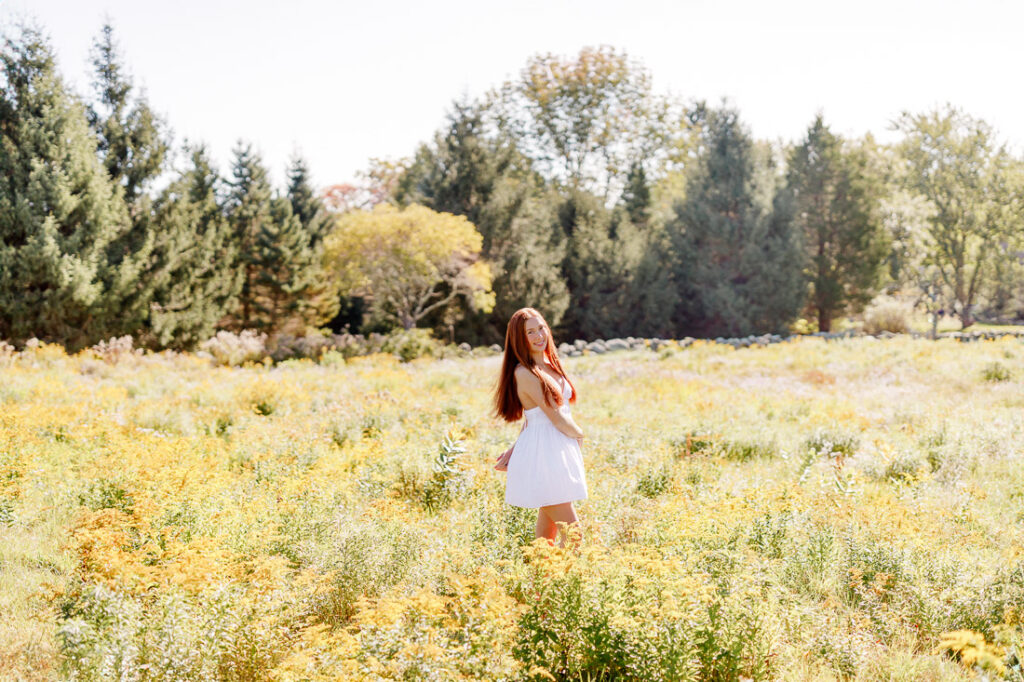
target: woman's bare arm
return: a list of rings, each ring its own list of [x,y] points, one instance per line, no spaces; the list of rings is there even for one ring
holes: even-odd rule
[[[526,368],[518,367],[515,371],[516,385],[521,401],[524,405],[532,403],[540,407],[556,428],[570,438],[579,439],[583,438],[583,432],[570,415],[566,415],[555,407],[548,404],[543,395],[541,380]]]

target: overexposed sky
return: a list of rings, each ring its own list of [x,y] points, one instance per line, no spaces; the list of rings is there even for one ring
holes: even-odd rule
[[[450,102],[465,95],[476,96],[516,74],[530,55],[543,52],[574,56],[582,46],[610,45],[625,51],[652,71],[655,90],[688,99],[730,100],[758,138],[798,140],[819,109],[836,132],[858,136],[870,131],[883,140],[894,139],[888,123],[903,110],[919,112],[950,102],[989,122],[1018,151],[1024,150],[1024,90],[1019,86],[1024,57],[1024,3],[1019,0],[861,0],[852,3],[829,0],[631,0],[528,0],[512,3],[472,0],[397,1],[257,0],[0,0],[0,27],[6,29],[18,18],[33,17],[49,35],[65,77],[84,93],[90,79],[89,49],[105,18],[111,20],[134,81],[145,88],[152,107],[168,121],[179,143],[183,138],[206,142],[225,174],[237,138],[254,142],[280,184],[293,149],[308,159],[316,183],[321,186],[352,180],[370,157],[407,157],[441,125]]]

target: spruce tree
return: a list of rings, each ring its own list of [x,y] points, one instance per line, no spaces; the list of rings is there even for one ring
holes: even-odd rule
[[[190,348],[213,335],[220,320],[235,307],[241,287],[241,271],[233,266],[238,256],[238,248],[219,204],[217,194],[221,180],[211,164],[205,149],[201,146],[189,150],[190,167],[164,190],[155,202],[154,219],[158,235],[151,264],[153,287],[149,324],[154,343],[162,347]]]
[[[98,152],[112,180],[123,187],[126,200],[132,207],[144,192],[148,184],[161,173],[169,148],[166,141],[162,123],[150,108],[144,96],[135,94],[133,83],[122,61],[111,24],[105,23],[93,44],[92,61],[94,69],[93,87],[95,100],[88,110],[89,121],[98,138]]]
[[[621,199],[621,203],[632,223],[641,227],[646,226],[650,218],[651,193],[647,180],[645,171],[642,164],[634,162],[629,171]]]
[[[237,309],[225,323],[236,329],[252,328],[270,332],[304,333],[307,325],[323,323],[324,312],[316,307],[314,300],[324,287],[318,251],[310,247],[310,240],[299,217],[293,214],[291,201],[286,197],[275,197],[262,162],[251,146],[240,143],[236,147],[227,206],[228,218],[235,242],[239,250],[235,265],[241,273],[242,284]]]
[[[460,337],[477,342],[493,342],[502,340],[508,319],[517,308],[531,306],[541,310],[550,324],[558,325],[568,305],[568,292],[560,267],[565,251],[565,239],[559,226],[557,211],[560,198],[544,188],[543,183],[511,141],[490,130],[485,111],[480,106],[462,103],[453,105],[446,128],[436,134],[431,145],[421,145],[411,166],[400,180],[396,198],[402,204],[419,203],[439,212],[446,212],[464,216],[475,225],[483,237],[483,258],[491,264],[496,301],[492,313],[473,312],[468,302],[461,308]],[[446,322],[438,316],[434,323],[440,327]]]
[[[226,211],[234,242],[238,249],[234,263],[240,274],[242,284],[239,293],[237,308],[225,325],[237,330],[252,329],[269,330],[273,323],[265,301],[260,295],[262,256],[260,245],[261,233],[270,231],[272,192],[265,167],[251,146],[239,142],[234,149],[234,159],[226,206]]]
[[[887,254],[878,207],[882,190],[880,181],[872,174],[866,153],[859,149],[845,149],[842,139],[832,133],[819,115],[810,127],[804,141],[791,152],[786,189],[791,198],[795,229],[802,233],[805,250],[804,265],[805,275],[810,286],[808,309],[817,317],[819,331],[830,331],[833,318],[845,312],[856,312],[876,294],[883,262]]]
[[[131,229],[112,243],[108,249],[108,259],[115,263],[123,263],[133,272],[131,281],[111,284],[111,289],[124,292],[117,303],[125,332],[149,326],[155,290],[166,273],[159,271],[173,255],[153,253],[158,243],[165,252],[172,242],[161,231],[148,188],[163,171],[169,148],[163,124],[150,108],[144,96],[137,92],[116,43],[112,26],[107,22],[94,41],[92,50],[93,80],[93,100],[88,109],[88,119],[98,141],[97,152],[112,181],[121,188],[128,208]]]
[[[327,212],[322,199],[315,193],[308,168],[304,159],[296,155],[287,170],[288,183],[287,194],[292,214],[300,223],[302,233],[306,235],[308,252],[303,255],[304,263],[300,268],[302,284],[299,288],[296,311],[305,323],[312,326],[319,326],[336,317],[340,307],[340,300],[323,267],[323,241],[334,225],[333,216]]]
[[[799,243],[783,205],[772,207],[776,190],[774,177],[763,150],[758,150],[732,109],[701,110],[701,151],[688,182],[686,198],[677,204],[669,228],[675,252],[676,279],[680,294],[679,331],[699,336],[735,336],[780,331],[792,320],[803,301],[800,274]]]
[[[292,213],[300,222],[304,231],[308,236],[309,246],[314,249],[318,248],[331,228],[331,218],[325,209],[323,202],[316,194],[312,185],[307,164],[301,156],[294,156],[287,171],[288,184],[287,195],[292,207]]]
[[[33,336],[78,348],[123,331],[120,303],[137,278],[141,259],[124,250],[111,262],[110,248],[129,231],[129,222],[121,190],[111,182],[96,155],[96,141],[89,131],[83,106],[71,95],[57,72],[54,56],[38,30],[25,27],[16,38],[5,38],[0,55],[3,80],[0,92],[0,337],[21,342]]]

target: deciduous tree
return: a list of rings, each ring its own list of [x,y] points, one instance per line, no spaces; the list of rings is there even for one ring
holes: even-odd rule
[[[402,209],[382,203],[371,211],[351,211],[341,216],[327,243],[327,261],[343,295],[365,295],[370,299],[373,313],[379,318],[393,320],[408,330],[431,312],[449,305],[460,295],[467,297],[475,308],[489,310],[494,304],[490,268],[480,257],[483,237],[465,217],[436,212],[415,204]]]
[[[998,144],[991,126],[953,106],[919,115],[904,113],[896,123],[904,135],[901,149],[905,164],[905,177],[908,188],[924,196],[934,209],[928,220],[928,236],[927,245],[930,263],[940,272],[950,304],[965,328],[974,323],[974,311],[997,256],[1000,242],[1020,229],[1021,216],[1010,178],[1011,158],[1004,146]]]

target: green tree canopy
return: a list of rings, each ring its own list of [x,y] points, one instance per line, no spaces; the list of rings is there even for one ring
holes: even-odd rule
[[[786,185],[796,230],[801,234],[805,251],[804,273],[810,287],[808,307],[817,317],[819,331],[830,331],[832,321],[838,314],[857,311],[872,298],[877,291],[882,265],[887,254],[879,207],[883,189],[880,177],[872,170],[867,150],[844,145],[843,140],[831,132],[819,114],[809,128],[806,137],[790,154]]]
[[[92,53],[95,100],[88,110],[89,121],[98,138],[98,150],[104,166],[113,181],[125,188],[125,200],[132,205],[145,190],[148,184],[161,173],[169,150],[162,123],[149,106],[143,94],[135,94],[135,87],[125,67],[115,39],[112,24],[105,23],[93,44]]]
[[[124,252],[111,261],[110,247],[130,229],[122,191],[111,182],[96,155],[96,141],[89,130],[83,106],[67,89],[56,70],[53,54],[38,30],[25,27],[18,36],[5,38],[0,55],[2,78],[0,90],[0,337],[22,341],[33,336],[66,344],[73,349],[125,331],[120,304],[137,279],[142,255]]]
[[[191,348],[214,334],[220,321],[235,308],[242,283],[242,271],[234,266],[238,258],[237,245],[216,197],[222,181],[211,164],[204,147],[189,148],[189,167],[159,195],[154,206],[154,223],[158,228],[151,266],[153,291],[148,324],[155,345],[164,347]]]
[[[688,181],[686,198],[675,206],[676,217],[667,225],[675,252],[676,280],[680,290],[680,329],[696,336],[735,336],[780,331],[790,322],[803,302],[801,279],[799,242],[785,203],[774,200],[778,182],[765,150],[757,148],[732,108],[701,109],[699,156]]]
[[[959,316],[965,328],[974,322],[974,311],[999,252],[1000,243],[1008,240],[1021,230],[1020,200],[1014,190],[1012,158],[1003,146],[997,144],[994,133],[989,125],[952,106],[916,116],[905,112],[896,123],[904,135],[901,150],[904,161],[903,175],[907,188],[927,198],[932,210],[928,223],[927,248],[928,260],[940,274],[952,309]]]
[[[588,190],[606,200],[616,196],[623,186],[630,171],[637,164],[647,165],[649,170],[673,156],[682,117],[668,99],[653,94],[649,72],[625,53],[603,45],[598,48],[584,47],[576,57],[564,58],[550,53],[531,57],[516,80],[505,84],[497,100],[496,113],[503,128],[512,131],[524,153],[540,164],[548,176],[571,188]]]
[[[372,311],[378,318],[393,320],[406,329],[413,328],[426,314],[449,305],[460,295],[467,297],[475,308],[487,311],[494,306],[490,268],[480,257],[483,237],[465,217],[436,212],[415,204],[402,209],[382,203],[370,211],[355,210],[342,215],[327,241],[327,261],[343,295],[364,295],[371,300]]]

